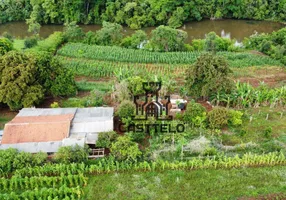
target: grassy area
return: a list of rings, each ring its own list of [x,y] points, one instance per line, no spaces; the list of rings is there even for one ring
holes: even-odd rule
[[[13,46],[16,50],[22,50],[24,47],[24,40],[22,39],[14,39]]]
[[[0,130],[4,129],[5,124],[11,120],[12,120],[15,115],[14,113],[9,114],[11,115],[7,115],[3,116],[4,115],[0,114]]]
[[[165,200],[163,199],[217,199],[221,200],[226,199],[236,199],[240,197],[254,197],[263,196],[269,194],[280,193],[280,197],[275,199],[286,199],[286,187],[285,185],[286,177],[285,173],[286,167],[270,167],[268,168],[251,168],[224,170],[211,170],[181,171],[167,171],[159,173],[154,172],[140,173],[122,173],[99,175],[90,177],[87,187],[84,189],[85,193],[85,199],[95,200],[98,199],[135,199],[133,200],[146,199],[150,200],[155,199]]]
[[[267,129],[271,129],[271,133],[270,137],[276,138],[283,134],[285,134],[286,126],[286,113],[284,109],[278,108],[261,107],[259,108],[255,108],[245,109],[244,114],[242,126],[235,128],[231,130],[237,133],[238,133],[242,141],[246,142],[255,141],[261,141],[266,140],[264,139],[267,138],[266,134]],[[244,133],[241,132],[244,131]]]
[[[76,82],[77,87],[79,91],[89,91],[96,90],[104,92],[109,92],[111,89],[113,84],[111,83],[113,82],[90,82],[85,80],[81,80],[81,81]]]
[[[220,137],[222,144],[227,146],[231,146],[240,144],[241,147],[235,149],[235,153],[243,153],[250,152],[259,153],[286,150],[286,117],[286,113],[284,109],[278,108],[261,107],[259,108],[250,108],[244,110],[243,122],[241,126],[237,127],[232,127],[225,131]],[[251,146],[243,146],[247,143],[251,143]]]

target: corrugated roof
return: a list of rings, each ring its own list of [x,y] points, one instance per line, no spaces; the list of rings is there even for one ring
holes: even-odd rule
[[[75,114],[77,110],[77,108],[25,108],[21,109],[17,116],[43,116],[58,115]]]
[[[74,120],[83,120],[94,119],[102,120],[109,119],[113,118],[114,108],[112,107],[93,107],[91,108],[78,108],[76,112]]]
[[[26,117],[22,116],[16,116],[13,120],[6,124],[4,130],[4,134],[2,138],[2,144],[24,143],[29,142],[42,142],[55,141],[59,141],[69,136],[70,124],[75,114],[66,114],[64,115],[42,116],[30,116]]]
[[[114,108],[112,107],[96,107],[92,108],[78,108],[74,118],[72,121],[71,132],[70,130],[71,135],[76,135],[82,133],[96,133],[113,130],[113,118]]]
[[[85,143],[85,137],[79,139],[73,138],[65,138],[62,142],[62,146],[71,146],[78,145],[83,147]]]
[[[82,146],[86,143],[94,144],[96,142],[99,132],[104,132],[113,130],[113,115],[114,111],[113,107],[95,107],[91,108],[53,108],[49,109],[27,108],[22,109],[14,119],[5,125],[4,134],[2,138],[0,149],[12,147],[21,150],[29,152],[36,152],[40,151],[47,152],[56,152],[60,146],[64,146],[78,144]],[[44,146],[40,148],[40,144]],[[55,141],[52,143],[49,141]]]
[[[62,141],[52,141],[48,142],[30,142],[26,143],[8,144],[0,144],[0,150],[2,150],[10,148],[14,148],[20,150],[18,151],[23,151],[32,153],[36,153],[41,151],[44,152],[57,152],[58,150],[62,145]]]
[[[79,122],[74,122],[73,120],[70,132],[71,134],[80,133],[98,133],[108,131],[112,131],[113,129],[113,120],[98,121],[94,120],[96,121],[91,121],[87,122],[83,121]]]

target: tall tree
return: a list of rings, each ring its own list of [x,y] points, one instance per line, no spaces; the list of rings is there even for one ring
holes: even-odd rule
[[[218,92],[229,92],[235,83],[230,79],[230,73],[232,72],[227,62],[224,57],[218,56],[208,53],[207,53],[200,56],[197,60],[186,72],[186,84],[189,94],[195,97],[202,97],[206,99],[211,95]]]

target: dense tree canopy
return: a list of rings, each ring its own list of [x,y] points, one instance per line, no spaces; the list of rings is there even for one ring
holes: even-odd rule
[[[220,92],[229,92],[232,87],[234,83],[230,78],[229,75],[231,71],[227,62],[224,57],[218,56],[208,53],[200,56],[196,62],[186,71],[186,85],[190,95],[197,97],[202,97],[206,98],[215,93]]]
[[[75,94],[76,90],[74,79],[72,74],[60,65],[58,61],[54,59],[51,55],[45,52],[33,53],[26,54],[16,51],[11,51],[0,57],[0,102],[7,104],[12,110],[16,110],[22,107],[29,107],[38,104],[42,100],[45,95],[70,95]]]
[[[121,24],[126,24],[130,27],[135,29],[147,26],[151,26],[164,24],[173,27],[181,26],[185,20],[200,20],[205,17],[210,18],[220,18],[225,17],[229,18],[248,19],[263,20],[268,19],[286,21],[286,1],[274,1],[266,0],[262,1],[252,0],[242,0],[238,1],[226,0],[222,1],[218,0],[198,0],[190,1],[182,0],[178,1],[170,0],[99,0],[95,1],[85,0],[67,0],[63,1],[43,0],[19,0],[15,2],[14,0],[6,0],[0,2],[0,23],[23,20],[30,18],[29,22],[33,24],[63,23],[75,21],[81,23],[89,24],[100,23],[103,21],[115,22]]]
[[[121,41],[123,36],[122,32],[123,30],[121,25],[115,23],[103,22],[103,26],[100,30],[96,32],[97,43],[101,45],[112,45],[119,44]]]
[[[161,25],[157,28],[151,32],[151,38],[150,43],[148,48],[150,48],[155,51],[167,51],[165,52],[174,51],[180,51],[184,49],[184,45],[188,35],[185,31],[174,29],[170,27]]]

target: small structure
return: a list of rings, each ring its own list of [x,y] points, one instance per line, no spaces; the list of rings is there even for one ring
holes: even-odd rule
[[[46,109],[26,108],[22,109],[14,119],[5,125],[3,135],[0,144],[0,149],[15,148],[20,151],[24,151],[34,153],[42,151],[43,152],[52,153],[57,152],[61,146],[70,146],[78,144],[78,145],[83,146],[86,144],[95,146],[99,132],[113,131],[113,107],[94,107],[92,108],[56,108]]]

